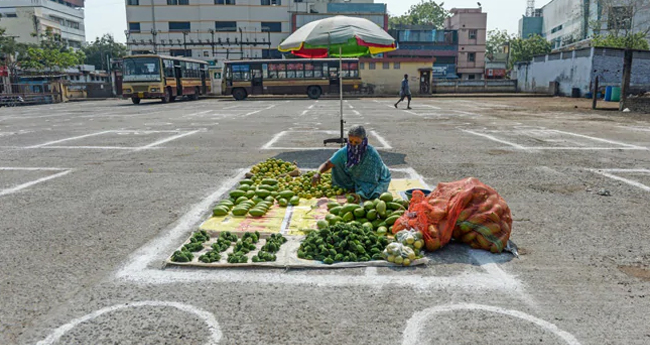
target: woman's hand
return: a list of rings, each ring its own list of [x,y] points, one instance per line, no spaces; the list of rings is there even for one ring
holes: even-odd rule
[[[319,172],[312,177],[312,186],[315,186],[319,184],[321,180],[321,177]]]

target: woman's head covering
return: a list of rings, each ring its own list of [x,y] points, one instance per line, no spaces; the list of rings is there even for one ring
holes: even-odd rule
[[[366,132],[364,127],[360,125],[356,125],[352,127],[351,127],[348,132],[348,136],[350,136],[359,137],[363,139],[367,138]]]
[[[360,125],[355,125],[348,130],[348,136],[358,137],[363,139],[362,143],[358,145],[351,145],[348,140],[347,147],[347,159],[346,167],[349,168],[354,166],[360,163],[367,149],[368,141],[367,135],[364,127]]]

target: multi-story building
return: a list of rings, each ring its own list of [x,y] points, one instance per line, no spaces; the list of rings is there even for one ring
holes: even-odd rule
[[[85,39],[83,0],[3,0],[0,4],[0,27],[6,28],[6,34],[15,38],[17,42],[28,43],[38,43],[45,35],[52,34],[57,36],[67,45],[74,48],[80,48]]]
[[[525,38],[532,34],[538,34],[552,42],[555,49],[591,38],[596,34],[605,35],[615,32],[636,32],[645,31],[650,24],[650,4],[646,1],[623,0],[619,1],[613,0],[609,1],[597,0],[553,0],[541,8],[535,10],[533,15],[520,19],[519,30],[519,36]]]
[[[486,38],[487,32],[487,13],[482,12],[482,8],[468,8],[458,9],[454,8],[450,11],[452,15],[446,22],[446,29],[451,30],[456,30],[458,37],[458,48],[457,71],[458,76],[463,80],[482,79],[485,72]]]
[[[441,79],[454,79],[458,77],[456,73],[456,67],[458,56],[458,34],[456,30],[439,30],[430,25],[399,25],[388,31],[397,41],[399,49],[395,51],[383,54],[389,58],[408,58],[429,59],[433,64],[433,77]]]
[[[326,13],[331,3],[347,3],[351,0],[164,0],[126,0],[126,10],[128,26],[127,34],[127,45],[132,53],[154,52],[176,56],[184,56],[207,60],[219,66],[223,60],[266,58],[278,58],[282,56],[276,48],[296,27],[294,14],[305,13],[319,14]],[[372,3],[372,0],[352,0],[352,2]]]

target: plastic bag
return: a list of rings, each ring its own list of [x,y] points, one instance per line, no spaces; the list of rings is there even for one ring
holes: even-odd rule
[[[425,246],[428,251],[434,251],[447,244],[452,238],[468,244],[474,248],[479,248],[499,253],[506,247],[511,231],[512,217],[510,210],[505,201],[495,190],[485,185],[475,178],[468,178],[463,180],[447,183],[440,183],[432,193],[425,197],[420,191],[414,191],[408,211],[394,224],[392,232],[395,234],[406,229],[415,229],[421,232],[425,242]]]
[[[399,265],[408,266],[412,263],[411,262],[417,259],[417,257],[413,249],[398,242],[390,243],[382,253],[382,256],[388,261]]]

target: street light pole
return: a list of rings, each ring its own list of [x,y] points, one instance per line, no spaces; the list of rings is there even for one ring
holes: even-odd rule
[[[214,59],[215,55],[215,46],[214,37],[215,33],[214,29],[210,28],[212,29],[207,30],[210,32],[211,36],[211,40],[212,56]]]
[[[152,28],[151,31],[151,33],[153,37],[153,53],[156,54],[157,54],[157,34],[158,34],[157,30],[156,30]]]

